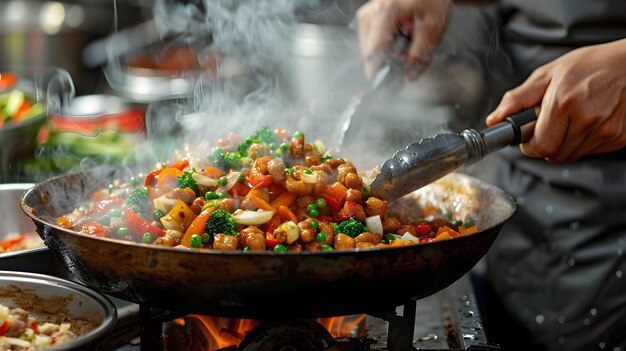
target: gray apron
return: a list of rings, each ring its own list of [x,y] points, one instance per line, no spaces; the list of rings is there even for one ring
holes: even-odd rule
[[[495,183],[516,197],[520,205],[519,212],[505,227],[489,252],[487,277],[505,306],[535,337],[534,341],[550,350],[626,350],[626,221],[626,152],[622,151],[569,163],[556,164],[524,157],[517,148],[510,148],[499,153],[493,165],[497,168]],[[508,63],[514,68],[508,72],[490,67],[491,80],[501,84],[492,84],[490,94],[496,96],[518,84],[537,67],[578,46],[610,41],[626,37],[626,1],[593,1],[571,0],[547,1],[508,0],[500,5],[498,16],[502,25],[502,43],[510,55]]]

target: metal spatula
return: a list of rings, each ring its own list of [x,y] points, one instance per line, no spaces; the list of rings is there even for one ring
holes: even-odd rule
[[[345,138],[359,137],[355,134],[350,132],[353,122],[359,123],[363,120],[362,116],[367,115],[372,108],[372,104],[379,103],[377,97],[385,89],[398,88],[403,79],[404,63],[400,58],[408,49],[410,42],[407,36],[403,32],[398,32],[394,37],[394,41],[392,46],[385,56],[384,60],[371,82],[369,89],[352,99],[349,104],[340,117],[340,133],[337,139],[340,147],[346,143],[351,144]]]
[[[370,188],[372,195],[387,200],[398,198],[432,182],[461,167],[478,161],[488,154],[509,145],[515,145],[528,140],[532,134],[536,117],[534,109],[528,109],[507,118],[501,123],[481,131],[468,129],[458,134],[454,133],[439,134],[409,145],[404,149],[398,151],[382,165],[380,173],[374,179]]]

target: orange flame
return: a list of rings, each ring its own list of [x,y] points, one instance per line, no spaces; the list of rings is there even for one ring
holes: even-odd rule
[[[239,345],[247,333],[259,324],[260,320],[226,318],[196,315],[187,315],[182,323],[190,326],[190,330],[194,335],[194,339],[201,345],[197,345],[193,349],[204,350],[216,350]],[[356,331],[356,336],[364,336],[366,331],[365,328],[360,328],[367,315],[363,314],[361,315],[346,316],[323,318],[318,318],[317,322],[324,326],[334,338],[353,336]]]

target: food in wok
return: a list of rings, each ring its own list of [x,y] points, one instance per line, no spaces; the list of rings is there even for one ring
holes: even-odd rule
[[[285,252],[306,250],[310,251],[401,246],[448,239],[478,231],[471,218],[454,219],[446,209],[426,205],[417,220],[404,223],[389,210],[387,202],[370,195],[368,177],[361,175],[348,160],[331,156],[320,141],[307,143],[302,133],[264,127],[244,140],[233,134],[219,141],[206,158],[182,157],[170,163],[162,163],[147,175],[140,174],[127,180],[119,179],[94,194],[92,202],[56,219],[57,225],[89,235],[140,242],[163,246],[202,249]]]

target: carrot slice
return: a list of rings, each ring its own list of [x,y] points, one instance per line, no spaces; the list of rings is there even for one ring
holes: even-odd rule
[[[296,215],[286,206],[282,206],[281,204],[278,209],[278,216],[284,221],[291,221],[295,223],[299,222],[298,221]]]
[[[253,203],[257,208],[266,210],[271,211],[276,211],[274,207],[273,207],[264,199],[259,195],[260,191],[257,189],[253,188],[249,193],[250,198]]]
[[[464,235],[472,234],[479,231],[476,225],[475,225],[468,228],[466,228],[463,226],[459,226],[459,234]]]
[[[182,239],[181,244],[187,247],[190,247],[190,242],[191,236],[195,234],[202,235],[204,232],[205,227],[210,215],[215,209],[215,207],[210,207],[200,213],[192,222],[187,229]]]
[[[297,197],[298,196],[294,194],[287,191],[286,191],[277,196],[270,204],[273,209],[274,207],[274,210],[278,210],[281,206],[285,206],[286,207],[290,205]]]

